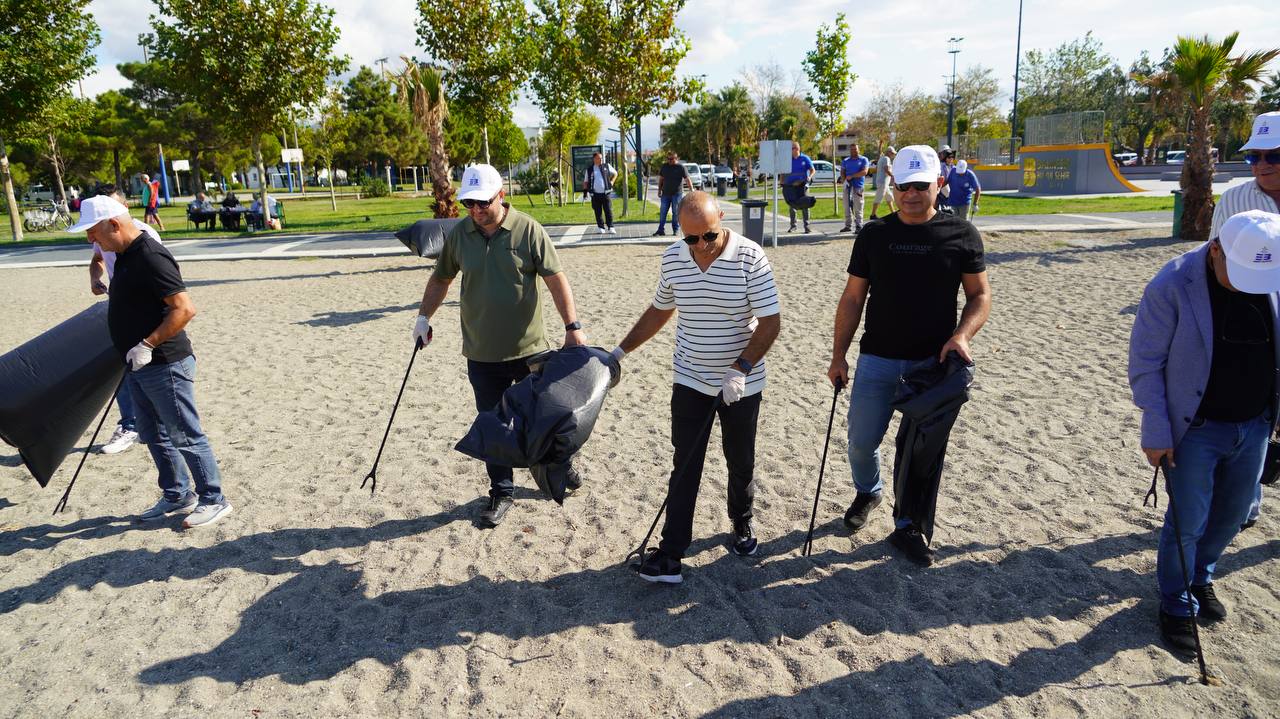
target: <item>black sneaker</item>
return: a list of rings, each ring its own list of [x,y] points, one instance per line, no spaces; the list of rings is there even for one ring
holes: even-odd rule
[[[576,469],[570,467],[567,473],[565,484],[565,490],[566,494],[572,493],[581,487],[583,483],[583,479]]]
[[[491,496],[487,507],[480,512],[479,516],[479,520],[481,524],[491,527],[495,527],[499,525],[508,511],[513,505],[513,499],[509,496]]]
[[[796,226],[795,224],[791,224],[786,231],[786,232],[790,233],[795,231],[796,230]]]
[[[915,563],[925,567],[930,566],[933,561],[933,550],[929,547],[921,533],[913,525],[896,529],[889,536],[890,543],[906,554],[907,558]]]
[[[1194,655],[1196,650],[1194,634],[1193,618],[1167,614],[1161,609],[1159,617],[1161,636],[1169,647],[1178,653],[1184,655]]]
[[[807,223],[804,227],[804,233],[807,234],[811,233],[810,227]]]
[[[1190,592],[1196,598],[1199,605],[1199,616],[1210,621],[1223,620],[1227,615],[1227,610],[1225,606],[1216,596],[1213,583],[1202,585],[1190,585]]]
[[[874,220],[875,220],[879,219],[877,214],[873,213],[872,212],[869,219]]]
[[[646,581],[658,583],[677,584],[682,583],[682,569],[680,560],[669,556],[660,549],[651,549],[641,564],[638,569],[639,576]]]
[[[1257,518],[1254,519],[1250,519],[1241,524],[1240,531],[1246,530],[1252,527],[1257,523]]]
[[[872,510],[882,502],[881,494],[866,493],[858,492],[854,501],[844,515],[844,525],[855,533],[864,527]]]
[[[666,234],[664,230],[660,229],[655,232],[654,232],[652,236],[665,236]]]
[[[849,226],[847,225],[842,228],[841,228],[840,232],[845,233],[853,231],[851,230],[853,229]]]
[[[734,521],[734,539],[731,545],[731,551],[738,556],[750,556],[756,554],[758,547],[758,543],[753,533],[751,518]]]

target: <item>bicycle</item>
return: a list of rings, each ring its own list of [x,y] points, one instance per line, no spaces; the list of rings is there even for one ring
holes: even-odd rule
[[[52,228],[64,230],[72,225],[74,221],[66,203],[54,200],[50,200],[47,206],[39,206],[30,208],[23,211],[24,220],[23,225],[25,230],[29,232],[37,232]]]

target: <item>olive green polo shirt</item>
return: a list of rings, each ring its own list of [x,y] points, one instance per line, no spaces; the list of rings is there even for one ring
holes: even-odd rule
[[[492,238],[485,238],[470,217],[463,218],[448,234],[432,276],[437,280],[451,281],[462,272],[460,310],[464,356],[473,361],[496,362],[522,358],[549,349],[542,315],[537,279],[560,273],[561,267],[554,247],[544,228],[528,215],[508,206],[507,215]]]

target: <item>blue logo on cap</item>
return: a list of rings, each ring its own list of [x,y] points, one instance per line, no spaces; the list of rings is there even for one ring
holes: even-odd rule
[[[908,165],[908,169],[921,169],[922,165],[921,161],[917,160],[911,160]]]
[[[1258,132],[1259,135],[1264,135],[1269,134],[1270,127],[1264,123],[1259,129]]]
[[[469,184],[473,186],[478,186],[480,183],[478,176],[473,176],[470,180]]]
[[[1272,260],[1272,255],[1267,247],[1263,246],[1255,256],[1254,261],[1256,263],[1270,263]]]

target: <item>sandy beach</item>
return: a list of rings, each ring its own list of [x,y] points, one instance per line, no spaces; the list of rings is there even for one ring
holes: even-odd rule
[[[669,409],[674,323],[632,356],[578,462],[587,484],[561,507],[539,495],[527,473],[517,469],[517,504],[498,529],[479,529],[473,522],[488,486],[482,465],[451,449],[475,416],[460,343],[456,287],[435,320],[436,340],[418,356],[381,463],[377,494],[361,490],[410,356],[410,330],[431,262],[413,257],[188,263],[182,269],[199,314],[188,329],[198,360],[197,401],[236,512],[210,529],[182,531],[179,519],[141,525],[133,518],[157,499],[154,467],[142,445],[116,456],[91,455],[64,514],[49,516],[76,463],[73,456],[42,491],[9,446],[0,450],[0,716],[354,717],[359,716],[654,717],[1259,717],[1280,715],[1280,493],[1269,497],[1258,525],[1240,535],[1219,564],[1218,590],[1232,614],[1200,634],[1221,687],[1199,686],[1195,667],[1162,648],[1156,623],[1155,546],[1164,511],[1141,506],[1151,475],[1138,449],[1138,418],[1125,377],[1129,331],[1143,286],[1165,261],[1192,247],[1148,232],[987,235],[985,241],[994,297],[992,319],[973,344],[979,381],[953,432],[934,538],[939,560],[928,570],[911,565],[884,541],[893,525],[888,501],[853,538],[839,520],[854,495],[845,450],[847,394],[840,396],[812,557],[801,557],[833,391],[825,378],[835,309],[852,240],[796,241],[769,252],[782,296],[783,330],[770,355],[758,438],[756,524],[762,554],[745,560],[728,553],[724,461],[714,432],[682,587],[650,586],[623,566],[663,499],[671,457]],[[589,340],[611,349],[649,303],[657,276],[659,246],[596,246],[560,250]],[[0,270],[0,351],[8,351],[93,302],[84,268]],[[559,340],[559,320],[546,298],[548,333]],[[890,464],[895,420],[884,446]]]

